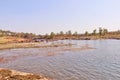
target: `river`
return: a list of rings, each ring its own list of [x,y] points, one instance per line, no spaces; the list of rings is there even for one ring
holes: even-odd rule
[[[63,54],[59,54],[51,56],[46,56],[46,51],[49,52],[53,52],[58,51],[53,48],[47,49],[45,48],[33,48],[21,49],[17,49],[1,50],[0,52],[0,56],[3,56],[9,59],[5,62],[1,62],[0,65],[1,68],[7,68],[21,71],[33,73],[38,74],[42,74],[56,80],[120,80],[120,41],[118,40],[69,40],[71,41],[65,40],[61,40],[58,42],[67,43],[69,42],[76,45],[73,46],[77,46],[88,45],[96,49],[85,50],[79,51],[70,51],[60,52]],[[56,49],[58,49],[57,47]]]

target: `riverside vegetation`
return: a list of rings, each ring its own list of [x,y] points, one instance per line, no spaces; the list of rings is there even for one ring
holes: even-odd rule
[[[92,30],[94,31],[90,33],[87,31],[84,32],[86,33],[81,34],[77,32],[74,32],[74,33],[70,30],[66,32],[61,31],[58,33],[51,32],[50,34],[40,35],[40,34],[38,35],[31,33],[15,32],[8,31],[2,30],[0,30],[0,44],[5,43],[15,42],[13,43],[18,42],[33,42],[35,38],[36,39],[44,39],[49,41],[50,40],[54,40],[69,39],[76,39],[83,40],[98,39],[120,39],[120,33],[119,29],[118,31],[108,31],[108,29],[102,28],[100,27],[97,31],[97,29]]]
[[[0,49],[4,49],[19,48],[31,48],[44,47],[48,47],[63,46],[70,45],[68,44],[52,45],[42,46],[38,46],[42,41],[46,41],[47,42],[55,40],[62,40],[66,39],[71,40],[71,39],[76,40],[89,40],[104,39],[118,39],[119,41],[120,37],[120,33],[119,29],[118,31],[113,31],[109,32],[108,30],[103,28],[99,28],[98,30],[96,29],[94,29],[92,33],[90,33],[87,31],[86,30],[84,34],[80,34],[77,32],[72,33],[72,31],[70,30],[65,33],[62,31],[61,31],[58,33],[51,32],[50,34],[42,35],[38,35],[31,33],[15,32],[8,31],[2,30],[0,30]]]

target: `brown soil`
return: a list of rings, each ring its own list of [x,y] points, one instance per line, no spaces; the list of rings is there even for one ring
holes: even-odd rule
[[[48,79],[42,76],[34,74],[28,73],[26,73],[18,71],[13,70],[5,69],[0,68],[0,80],[50,80],[52,79]]]

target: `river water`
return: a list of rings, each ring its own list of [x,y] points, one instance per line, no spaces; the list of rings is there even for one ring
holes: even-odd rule
[[[89,45],[95,49],[84,50],[80,51],[68,51],[62,52],[59,54],[50,56],[46,56],[46,51],[49,52],[53,52],[57,51],[58,48],[54,49],[56,48],[35,48],[19,49],[1,50],[0,52],[0,56],[5,56],[3,57],[9,58],[8,61],[0,63],[0,67],[5,68],[13,69],[17,70],[22,71],[33,73],[40,74],[47,76],[56,80],[120,80],[120,41],[118,40],[73,40],[69,41],[65,40],[63,41],[58,41],[64,43],[65,43],[69,42],[75,44],[76,46]]]

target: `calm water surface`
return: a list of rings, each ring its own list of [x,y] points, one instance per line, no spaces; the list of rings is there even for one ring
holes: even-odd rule
[[[58,41],[60,42],[67,43],[65,42],[70,42],[77,45],[74,46],[90,45],[92,47],[97,48],[95,49],[80,51],[70,51],[62,52],[62,54],[60,54],[52,56],[45,56],[46,52],[46,51],[53,52],[56,50],[52,49],[45,49],[36,48],[22,49],[18,49],[4,50],[0,51],[0,56],[9,57],[19,55],[19,57],[17,57],[17,59],[2,63],[0,63],[0,67],[4,68],[8,68],[22,71],[35,73],[38,74],[42,74],[55,79],[56,80],[120,80],[120,41],[118,40],[87,40],[89,41],[83,40],[82,41],[76,40],[73,40],[69,41]]]

